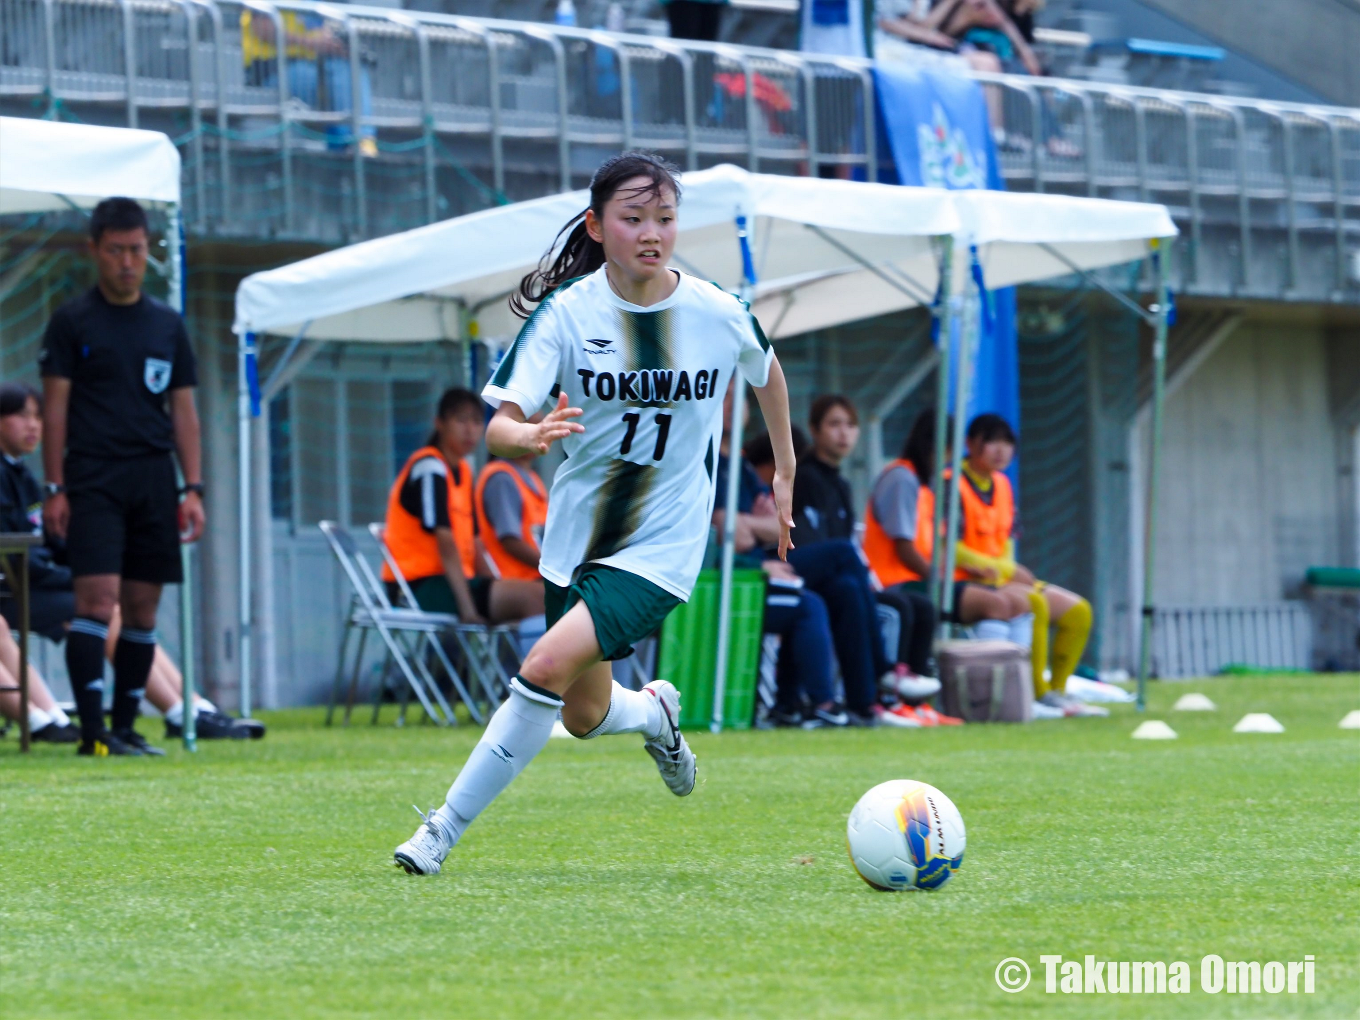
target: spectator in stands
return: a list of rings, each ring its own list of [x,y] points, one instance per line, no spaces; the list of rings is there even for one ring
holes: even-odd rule
[[[30,630],[57,643],[63,642],[76,611],[71,571],[56,561],[64,556],[64,543],[44,531],[42,520],[42,487],[24,460],[42,442],[42,401],[37,391],[19,382],[0,385],[0,518],[0,531],[31,531],[44,535],[45,545],[30,552]],[[182,675],[164,649],[157,644],[144,696],[166,717],[166,737],[181,737],[183,716]],[[196,733],[202,739],[262,737],[266,728],[258,720],[238,720],[217,711],[215,705],[197,696]],[[115,607],[105,645],[105,658],[112,663],[121,629],[121,611]],[[0,613],[11,627],[17,626],[17,605],[0,584]],[[40,699],[34,703],[46,709]]]
[[[864,28],[864,6],[861,0],[802,0],[801,11],[800,48],[803,52],[862,58],[867,56]]]
[[[671,38],[713,42],[719,40],[723,12],[728,0],[663,0],[670,28]]]
[[[352,76],[348,39],[335,30],[334,23],[315,11],[281,10],[280,15],[285,36],[288,95],[316,110],[349,113],[353,108]],[[266,88],[278,87],[277,28],[273,18],[265,11],[243,6],[240,17],[242,51],[247,85]],[[346,149],[354,144],[352,124],[330,124],[326,130],[329,148]],[[360,64],[360,112],[365,119],[372,115],[372,87],[368,69]],[[361,127],[360,150],[366,158],[378,156],[375,128],[366,124]]]
[[[917,417],[899,458],[886,467],[875,483],[866,513],[865,553],[876,576],[886,588],[925,594],[935,545],[931,533],[936,498],[929,484],[934,475],[936,410],[928,409]],[[1029,611],[1026,602],[1013,594],[976,581],[984,572],[971,573],[960,566],[954,585],[954,621],[974,627],[982,638],[1011,640],[1010,620]]]
[[[879,26],[885,31],[911,42],[942,50],[959,52],[973,70],[992,73],[1023,71],[1036,76],[1045,73],[1032,48],[1034,11],[1042,6],[1042,0],[931,0],[926,3],[918,2],[907,12],[897,17],[880,19]]]
[[[477,565],[473,467],[468,458],[480,443],[485,423],[482,399],[469,390],[454,387],[441,395],[433,430],[426,445],[413,453],[397,477],[389,496],[384,539],[420,606],[428,611],[456,614],[464,623],[497,623],[539,615],[544,613],[544,590],[541,580],[479,576]],[[383,576],[396,595],[395,578],[385,565]]]
[[[476,483],[474,498],[478,533],[498,577],[534,581],[541,579],[538,569],[542,536],[547,517],[547,487],[534,469],[535,454],[511,460],[494,458],[485,465]]]
[[[30,662],[28,681],[28,702],[26,709],[31,739],[41,742],[62,743],[74,743],[80,740],[80,732],[54,698],[34,667]],[[9,720],[16,721],[20,719],[20,707],[17,678],[19,669],[19,647],[7,622],[0,617],[0,715]]]
[[[1081,660],[1092,624],[1092,610],[1088,600],[1057,586],[1036,579],[1032,572],[1016,562],[1013,532],[1016,517],[1013,490],[1004,472],[1013,457],[1017,437],[1007,421],[997,414],[982,414],[969,423],[960,492],[962,511],[958,554],[960,566],[1014,597],[1023,598],[1033,614],[1028,623],[1032,635],[1012,633],[1012,639],[1031,648],[1036,701],[1065,715],[1105,715],[1107,710],[1085,705],[1064,695],[1066,681]],[[1050,621],[1054,628],[1051,655],[1049,651]]]
[[[809,418],[812,445],[800,459],[794,494],[794,515],[804,549],[816,542],[836,541],[849,544],[855,536],[856,513],[849,483],[840,473],[839,466],[853,450],[859,438],[858,415],[852,403],[843,395],[826,395],[812,402]],[[887,686],[906,699],[920,702],[938,692],[940,684],[932,675],[931,656],[935,626],[934,604],[924,593],[907,590],[877,593],[874,601],[893,609],[899,617],[899,664]],[[931,709],[925,713],[935,723]]]

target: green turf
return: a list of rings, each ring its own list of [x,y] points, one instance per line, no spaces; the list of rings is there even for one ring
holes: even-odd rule
[[[409,804],[437,804],[477,732],[320,727],[317,711],[279,713],[262,744],[207,744],[192,758],[173,748],[167,760],[78,760],[66,749],[43,747],[21,761],[12,736],[0,745],[0,1015],[19,1016],[773,1016],[1352,1016],[1360,1012],[1360,732],[1338,730],[1340,717],[1360,704],[1360,677],[1236,678],[1152,687],[1152,717],[1171,721],[1179,741],[1133,742],[1134,713],[1121,707],[1112,718],[932,731],[762,732],[694,737],[702,783],[688,801],[670,797],[634,737],[551,742],[547,751],[471,830],[438,879],[410,878],[391,867],[391,849],[419,823]],[[917,778],[939,786],[957,802],[968,825],[967,860],[939,893],[878,894],[856,879],[845,858],[845,816],[861,792],[887,778]],[[1044,995],[1039,955],[1190,962],[1193,992],[1162,997]],[[1199,960],[1210,952],[1234,960],[1317,960],[1315,995],[1209,995],[1199,991]],[[1035,967],[1036,983],[1013,997],[995,988],[995,964],[1013,955]],[[1232,735],[1230,725],[1246,711],[1271,711],[1288,729],[1283,735]],[[1166,711],[1187,689],[1207,692],[1221,709],[1202,716]]]

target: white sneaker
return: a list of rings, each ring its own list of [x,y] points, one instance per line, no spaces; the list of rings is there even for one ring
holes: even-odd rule
[[[892,670],[885,673],[880,679],[880,689],[909,701],[921,701],[932,697],[941,690],[941,682],[936,678],[914,674],[903,665],[899,665]]]
[[[899,714],[880,705],[875,705],[873,711],[878,726],[896,728],[921,728],[921,722],[915,718],[914,713],[910,716]]]
[[[655,761],[662,777],[670,791],[677,796],[685,796],[692,792],[696,781],[697,762],[679,729],[680,693],[669,681],[655,680],[644,686],[643,691],[657,698],[667,725],[665,734],[660,738],[646,741],[644,748]]]
[[[1046,704],[1042,700],[1033,702],[1032,711],[1032,719],[1037,721],[1040,720],[1053,720],[1066,718],[1066,714],[1063,709]]]
[[[1102,717],[1110,715],[1109,710],[1095,705],[1086,704],[1056,691],[1050,691],[1041,698],[1039,703],[1061,710],[1066,717]]]
[[[409,874],[436,875],[440,872],[442,863],[452,848],[441,827],[434,820],[434,809],[427,815],[416,808],[424,822],[409,840],[397,847],[394,853],[394,863]]]

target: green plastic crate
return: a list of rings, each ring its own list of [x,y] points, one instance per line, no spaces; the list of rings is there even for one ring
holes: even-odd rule
[[[681,693],[681,728],[707,728],[712,722],[720,589],[720,571],[702,570],[689,600],[669,614],[662,629],[656,676],[671,681]],[[731,632],[723,716],[723,728],[748,729],[753,723],[757,675],[762,645],[765,579],[761,570],[737,570],[733,571]]]

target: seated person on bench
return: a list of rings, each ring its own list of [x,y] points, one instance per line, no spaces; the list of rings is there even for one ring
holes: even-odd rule
[[[544,614],[543,581],[478,576],[477,566],[473,468],[467,457],[479,446],[484,429],[484,406],[480,397],[467,389],[453,388],[441,395],[433,430],[426,445],[413,453],[397,477],[389,496],[384,539],[421,609],[457,615],[464,624],[494,624]],[[382,575],[395,599],[395,578],[385,564]]]
[[[1004,472],[1013,457],[1017,439],[1010,425],[997,414],[981,414],[969,424],[960,495],[962,508],[958,561],[961,567],[1012,598],[1024,600],[1033,616],[1027,621],[1032,634],[1012,634],[1012,640],[1030,647],[1036,700],[1067,715],[1106,714],[1100,710],[1082,704],[1064,695],[1066,681],[1081,660],[1092,626],[1092,610],[1089,601],[1063,588],[1036,579],[1032,572],[1016,562],[1013,536],[1015,509],[1013,490]],[[1054,629],[1050,654],[1049,636],[1050,622]]]
[[[926,593],[934,548],[931,532],[936,497],[929,485],[934,476],[936,421],[934,408],[918,414],[899,458],[888,465],[875,482],[867,508],[864,551],[875,574],[887,590]],[[952,621],[974,628],[980,638],[1011,640],[1010,619],[1028,611],[1027,605],[1017,597],[976,581],[977,575],[962,566],[955,573]]]

